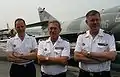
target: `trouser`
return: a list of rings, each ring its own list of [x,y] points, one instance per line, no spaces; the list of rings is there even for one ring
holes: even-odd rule
[[[112,77],[110,75],[110,71],[106,71],[98,72],[88,72],[81,69],[80,68],[79,77]]]
[[[34,63],[33,62],[28,64],[22,65],[12,64],[10,70],[10,77],[36,77],[36,71]]]
[[[41,72],[41,77],[66,77],[66,72],[61,73],[56,75],[49,75],[43,72]]]

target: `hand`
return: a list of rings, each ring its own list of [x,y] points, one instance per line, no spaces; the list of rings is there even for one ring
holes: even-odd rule
[[[85,56],[87,56],[88,51],[87,51],[83,49],[82,48],[81,53]]]
[[[17,57],[18,58],[22,57],[24,55],[19,53],[19,52],[13,52],[13,56]]]
[[[109,50],[109,48],[105,49],[107,50],[104,50],[104,52],[108,52]]]

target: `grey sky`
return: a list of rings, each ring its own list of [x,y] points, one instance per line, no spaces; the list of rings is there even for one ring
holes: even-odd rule
[[[38,7],[46,8],[47,11],[56,18],[61,21],[65,21],[75,19],[86,14],[86,12],[92,9],[96,9],[100,11],[102,9],[106,9],[111,7],[120,5],[120,0],[1,0],[0,5],[0,29],[6,28],[6,26],[7,22],[12,29],[14,26],[14,20],[19,17],[21,17],[25,19],[27,24],[32,23],[34,23],[40,21],[39,18],[37,8],[38,10]]]

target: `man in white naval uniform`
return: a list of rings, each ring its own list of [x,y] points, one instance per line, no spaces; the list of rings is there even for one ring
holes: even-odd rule
[[[61,30],[61,26],[59,22],[55,20],[51,21],[49,21],[48,24],[48,30],[50,37],[45,41],[43,41],[39,42],[38,51],[38,60],[41,65],[41,73],[42,77],[66,77],[67,65],[67,60],[69,59],[70,55],[70,46],[69,42],[66,42],[68,41],[62,39],[59,35],[59,34]]]
[[[10,70],[10,77],[36,77],[36,71],[33,61],[34,60],[36,59],[37,51],[37,43],[34,37],[29,36],[25,33],[26,25],[24,20],[20,18],[19,18],[15,20],[15,28],[17,32],[16,36],[15,36],[11,38],[7,41],[7,55],[8,61],[12,62],[12,64]]]
[[[80,70],[79,77],[111,77],[110,74],[110,69],[111,61],[115,60],[116,55],[115,40],[113,34],[112,34],[109,32],[103,31],[105,30],[100,29],[100,25],[101,19],[100,14],[99,12],[95,10],[93,10],[89,11],[86,15],[86,22],[89,27],[89,30],[88,31],[83,33],[78,36],[77,40],[74,54],[74,58],[79,61],[79,66]]]

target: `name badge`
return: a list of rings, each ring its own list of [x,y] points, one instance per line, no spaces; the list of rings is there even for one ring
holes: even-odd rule
[[[99,46],[108,46],[108,44],[104,43],[98,43]]]
[[[63,50],[65,48],[63,47],[55,47],[56,51],[58,49]]]

